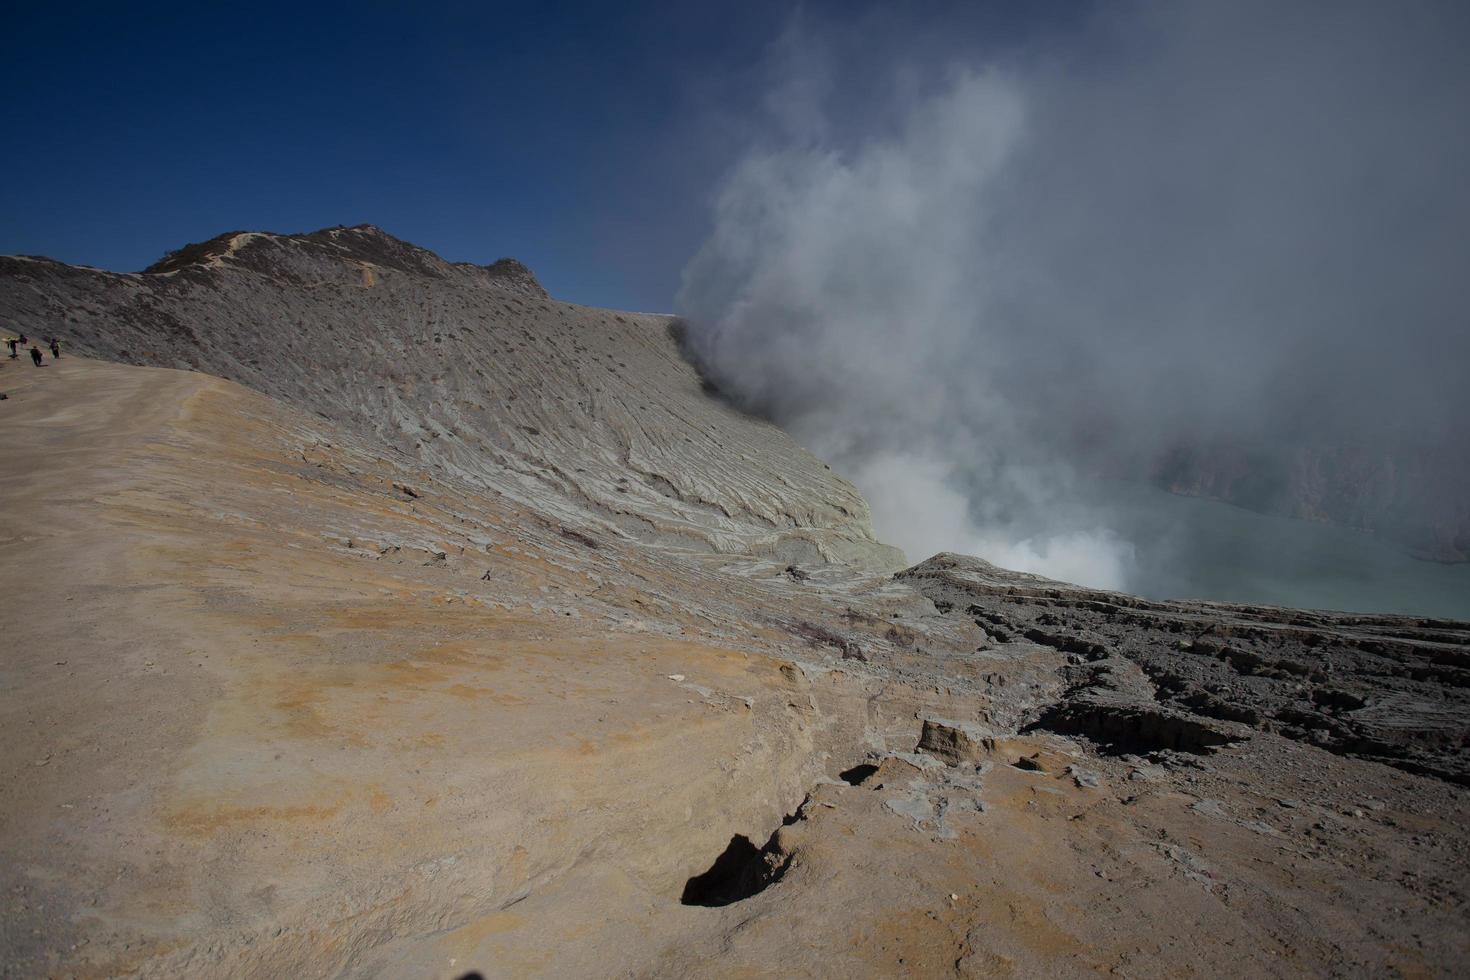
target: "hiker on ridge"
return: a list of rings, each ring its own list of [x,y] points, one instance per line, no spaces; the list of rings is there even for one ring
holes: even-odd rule
[[[15,360],[18,356],[17,350],[19,342],[17,339],[12,337],[13,338],[7,338],[6,342],[10,350],[10,358]]]
[[[59,358],[59,341],[54,337],[50,339],[49,346],[53,359]]]
[[[43,365],[43,357],[38,347],[32,345],[30,352],[34,365],[38,367]]]

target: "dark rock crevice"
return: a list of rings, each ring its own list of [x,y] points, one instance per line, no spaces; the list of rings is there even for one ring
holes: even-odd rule
[[[1204,755],[1239,738],[1196,719],[1135,704],[1112,704],[1081,700],[1060,704],[1044,712],[1041,718],[1025,731],[1046,730],[1061,734],[1083,736],[1094,742],[1105,755],[1145,755],[1162,751],[1179,751]]]
[[[787,847],[782,838],[782,829],[805,819],[805,799],[800,808],[784,817],[781,824],[759,848],[745,834],[735,834],[724,850],[707,870],[688,879],[681,894],[680,903],[687,906],[723,907],[751,898],[779,881],[790,867],[797,851]]]

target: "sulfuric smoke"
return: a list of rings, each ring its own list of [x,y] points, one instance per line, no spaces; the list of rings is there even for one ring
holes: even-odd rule
[[[1470,191],[1469,60],[1462,57],[1470,10],[1454,3],[1158,3],[1107,5],[1070,30],[1003,36],[978,22],[946,33],[887,8],[838,24],[803,14],[772,47],[767,92],[747,147],[717,188],[709,237],[686,268],[679,303],[697,353],[725,391],[788,428],[866,492],[879,534],[918,560],[938,550],[968,551],[1006,566],[1105,587],[1139,588],[1168,541],[1141,541],[1117,504],[1117,484],[1144,480],[1176,446],[1245,445],[1463,446],[1470,398],[1462,373],[1470,358]]]

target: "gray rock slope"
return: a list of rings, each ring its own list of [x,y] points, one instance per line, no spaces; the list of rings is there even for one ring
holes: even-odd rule
[[[874,541],[866,504],[855,489],[775,427],[722,403],[679,353],[678,324],[671,317],[620,313],[550,299],[526,267],[508,258],[486,267],[447,261],[368,225],[297,235],[237,232],[179,249],[140,273],[113,273],[30,257],[0,257],[0,318],[7,327],[45,338],[56,334],[72,352],[134,364],[192,369],[227,378],[355,429],[423,462],[439,476],[506,493],[573,527],[613,528],[640,540],[699,549],[889,569],[902,565],[902,553]]]
[[[1120,751],[1209,748],[1265,731],[1347,756],[1379,762],[1462,785],[1470,785],[1470,623],[1405,616],[1365,615],[1194,601],[1153,601],[1004,570],[976,558],[942,553],[896,576],[930,599],[941,613],[975,623],[994,644],[1027,641],[1065,654],[1064,696],[1037,716],[1037,728],[1087,737]]]

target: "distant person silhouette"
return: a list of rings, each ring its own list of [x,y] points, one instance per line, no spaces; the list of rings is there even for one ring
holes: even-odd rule
[[[8,338],[6,342],[10,350],[10,358],[15,360],[18,356],[17,352],[19,341],[15,338]]]
[[[43,357],[38,347],[32,346],[30,350],[31,357],[35,366],[42,366],[43,362]]]
[[[59,358],[59,343],[57,339],[53,337],[50,341],[49,346],[53,359]]]
[[[24,345],[28,342],[28,338],[24,333],[20,333],[18,338],[18,342],[20,345]]]

